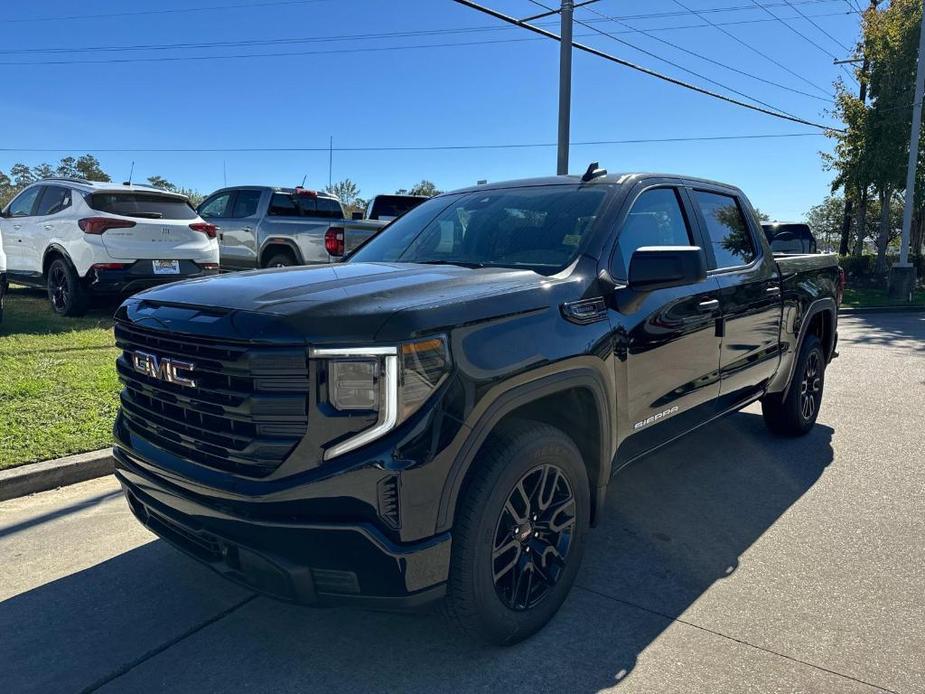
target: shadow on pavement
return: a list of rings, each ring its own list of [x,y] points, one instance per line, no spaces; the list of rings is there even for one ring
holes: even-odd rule
[[[0,653],[0,691],[72,691],[106,683],[112,691],[417,691],[487,689],[597,691],[631,675],[639,654],[714,583],[734,573],[747,549],[817,481],[833,457],[830,428],[819,424],[808,436],[791,441],[768,436],[758,415],[742,412],[704,429],[620,473],[612,483],[603,523],[593,531],[576,588],[553,623],[529,641],[508,649],[483,648],[463,640],[436,615],[397,615],[345,609],[316,610],[258,598],[208,572],[161,542],[154,542],[0,603],[0,634],[13,635]]]
[[[840,329],[840,344],[873,347],[889,347],[906,349],[925,353],[925,313],[911,313],[854,314],[840,317],[840,326],[847,326],[848,330]]]

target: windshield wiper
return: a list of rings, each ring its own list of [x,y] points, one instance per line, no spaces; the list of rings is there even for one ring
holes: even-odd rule
[[[447,260],[424,260],[420,261],[409,261],[417,264],[440,265],[447,265],[458,266],[468,268],[483,268],[488,266],[484,263],[482,263],[454,260],[453,261]]]

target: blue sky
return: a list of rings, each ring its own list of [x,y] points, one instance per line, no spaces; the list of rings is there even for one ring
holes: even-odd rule
[[[47,0],[41,3],[8,3],[0,30],[1,148],[66,148],[60,152],[0,151],[0,171],[20,160],[30,164],[93,151],[116,181],[126,178],[134,159],[136,181],[157,173],[178,184],[208,192],[224,184],[298,184],[306,174],[310,186],[323,187],[328,181],[328,152],[98,152],[105,149],[212,148],[325,148],[332,136],[336,147],[364,147],[555,143],[556,136],[558,44],[498,22],[448,0],[177,0],[125,2],[113,0]],[[705,77],[812,121],[834,123],[825,113],[826,102],[763,83],[686,54],[630,29],[641,30],[744,72],[824,98],[839,72],[828,53],[841,57],[856,40],[860,18],[844,0],[759,0],[822,49],[818,48],[748,0],[681,0],[701,16],[686,13],[675,0],[603,0],[576,12],[576,18],[700,74],[699,78],[576,24],[576,39],[640,64],[722,92]],[[578,173],[593,159],[611,171],[662,170],[720,179],[742,186],[757,206],[779,219],[797,219],[828,193],[830,174],[822,169],[818,152],[831,144],[824,136],[779,139],[574,146],[570,168]],[[574,58],[572,141],[799,133],[815,130],[719,102],[577,51]],[[333,180],[350,176],[367,196],[430,179],[445,190],[472,184],[478,179],[496,180],[555,173],[556,147],[522,149],[334,152]],[[527,0],[485,0],[485,4],[520,17],[543,11]],[[751,52],[702,20],[704,16],[791,70],[797,76]],[[114,47],[233,42],[231,46],[108,51]],[[356,38],[360,35],[486,28],[462,33]],[[242,59],[187,59],[214,55],[248,55]],[[591,13],[591,8],[608,17],[635,17],[618,24]],[[813,18],[831,37],[798,15],[796,8]],[[61,53],[61,48],[107,48]],[[261,53],[299,54],[256,58]],[[268,40],[288,42],[240,46]],[[152,58],[158,61],[112,62]]]

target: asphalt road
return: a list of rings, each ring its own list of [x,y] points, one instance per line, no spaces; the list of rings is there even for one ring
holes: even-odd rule
[[[924,692],[925,676],[925,314],[842,318],[840,356],[829,369],[819,425],[801,440],[777,440],[766,433],[755,406],[711,426],[622,473],[613,481],[605,521],[593,533],[578,584],[554,622],[532,640],[508,649],[485,649],[464,641],[436,615],[414,616],[296,607],[254,595],[218,577],[156,539],[132,519],[111,477],[0,504],[0,692],[186,692],[547,691],[590,692],[612,688],[621,692]]]

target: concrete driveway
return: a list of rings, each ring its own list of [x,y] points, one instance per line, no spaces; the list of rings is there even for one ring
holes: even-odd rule
[[[925,313],[842,318],[840,358],[830,367],[819,425],[805,439],[780,441],[766,433],[756,406],[710,426],[620,474],[611,485],[605,521],[593,533],[577,587],[551,625],[530,641],[508,649],[481,648],[462,639],[436,615],[413,616],[297,607],[256,596],[221,579],[153,537],[132,519],[111,477],[0,505],[0,692],[238,692],[494,691],[641,692],[925,692]]]

